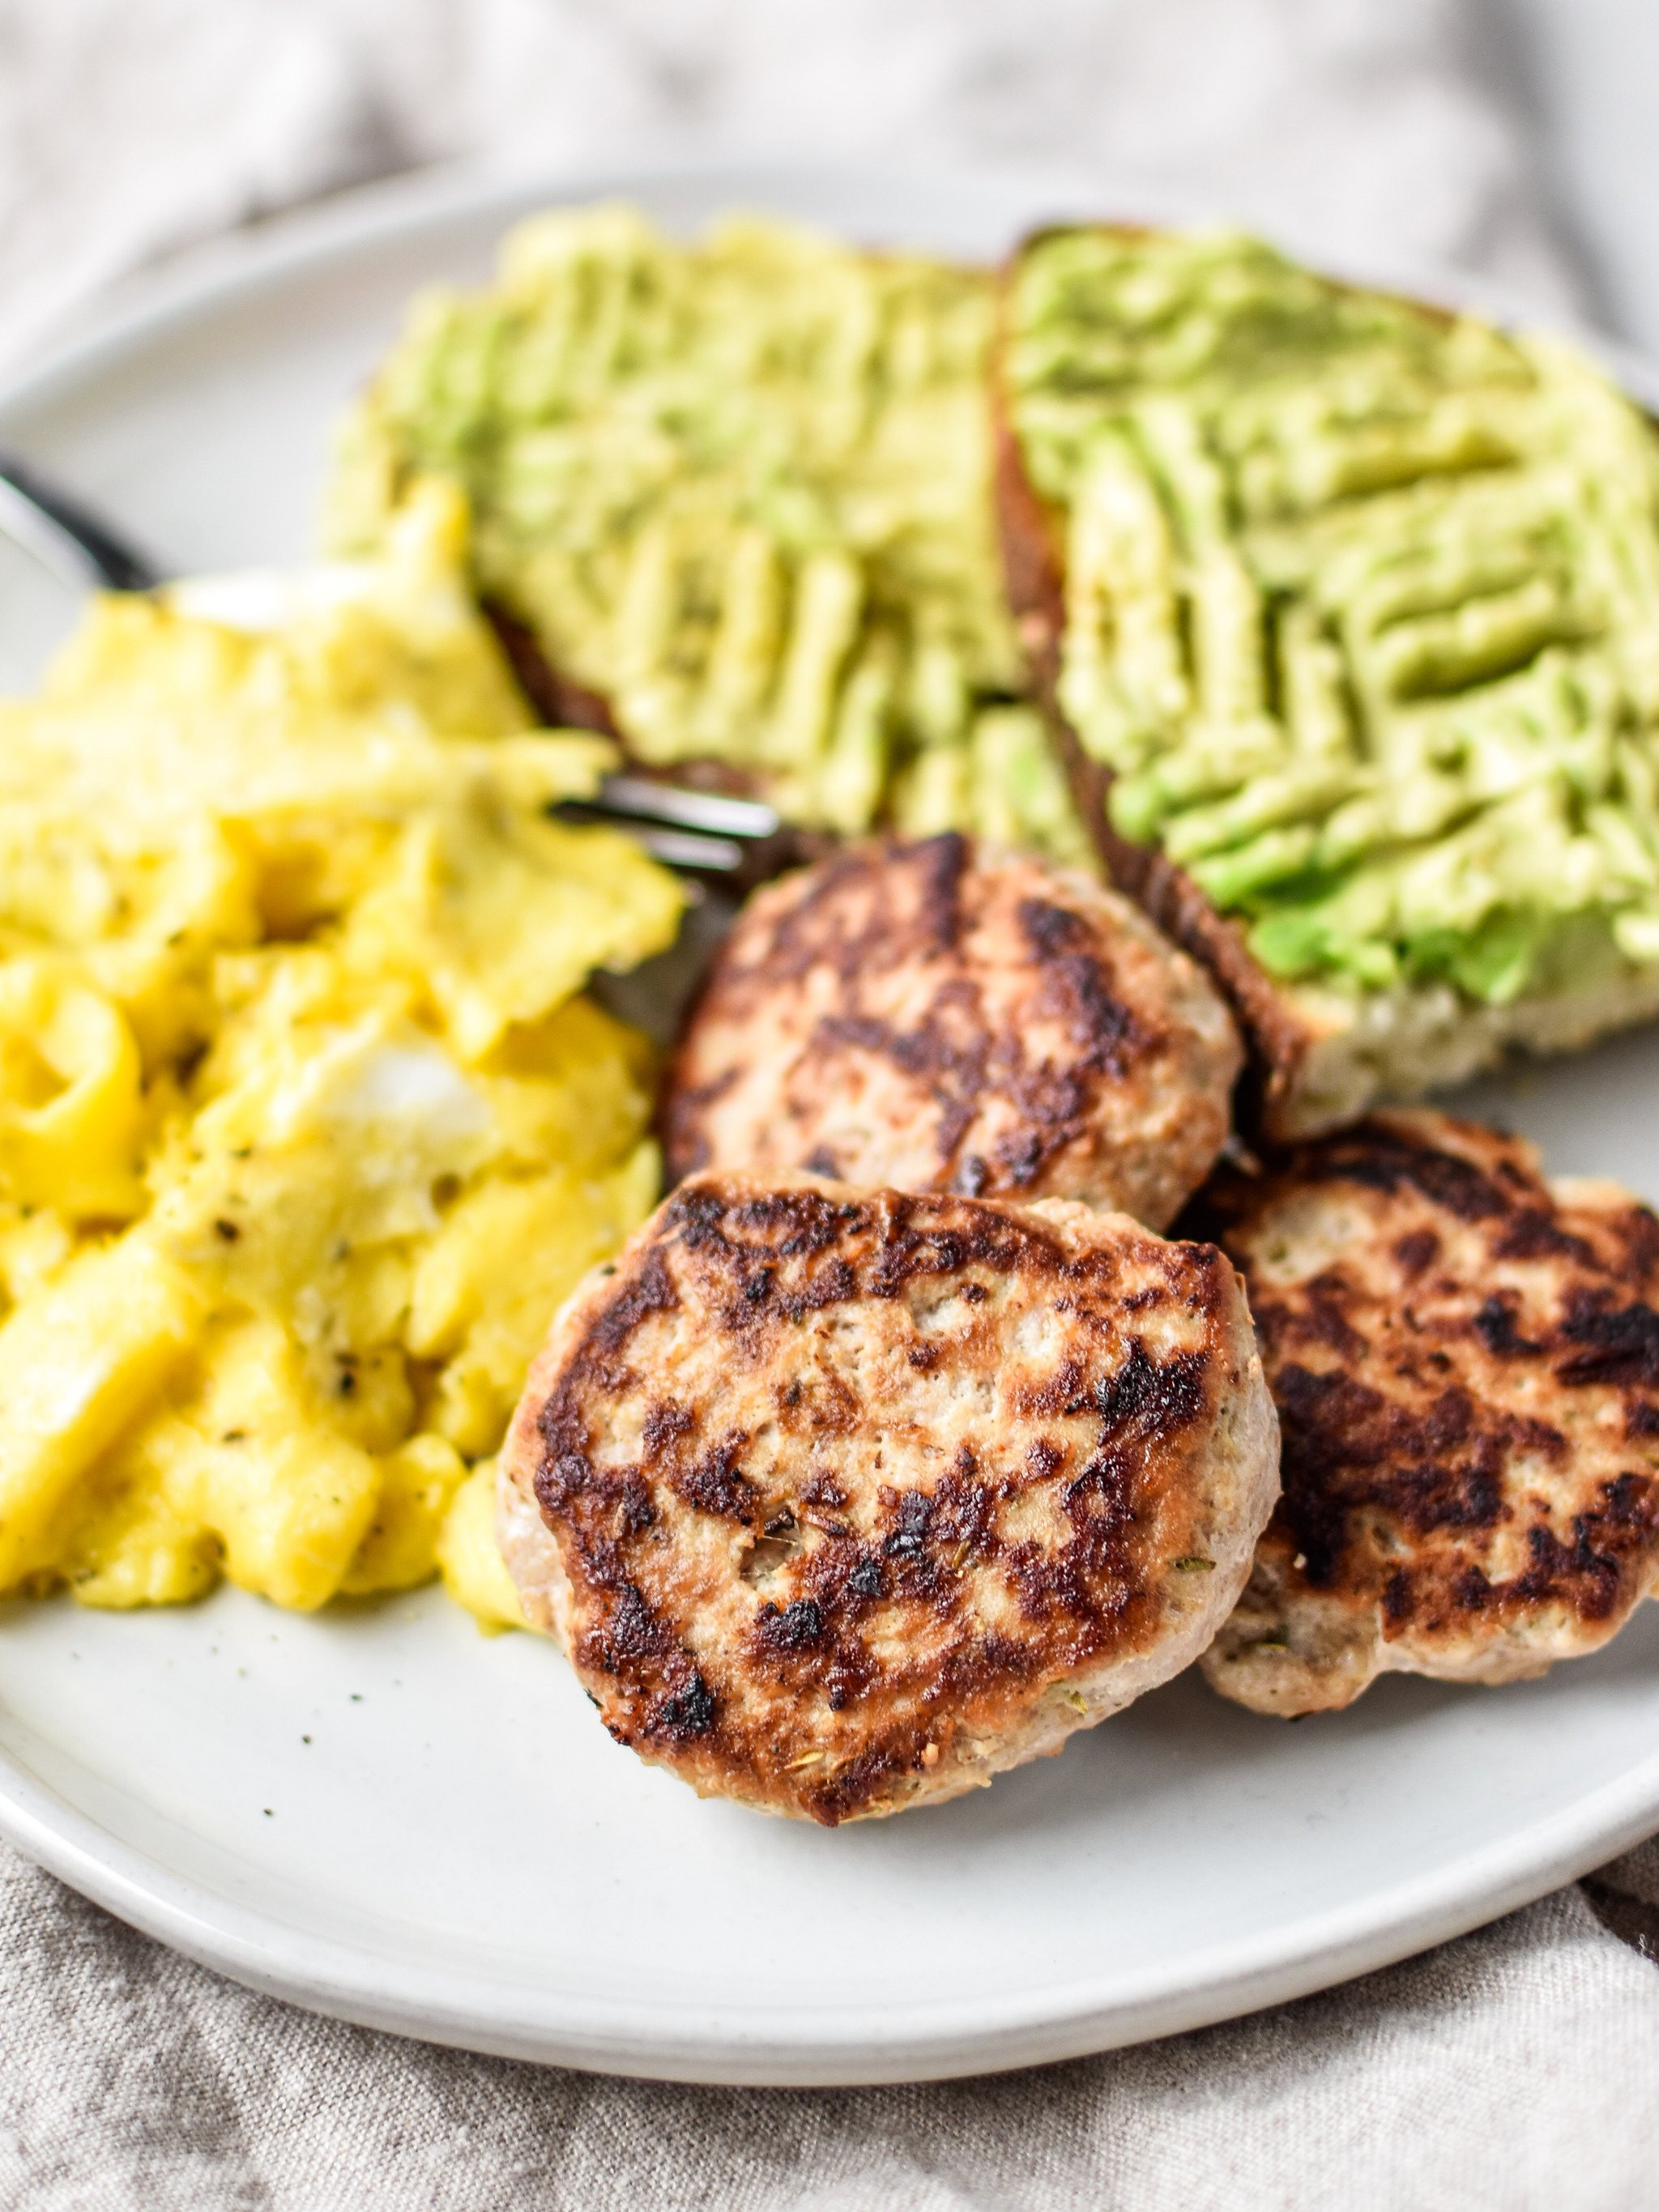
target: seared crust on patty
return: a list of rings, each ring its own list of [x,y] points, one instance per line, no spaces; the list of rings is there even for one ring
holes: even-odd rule
[[[1042,1753],[1187,1666],[1231,1610],[1276,1492],[1276,1430],[1243,1296],[1232,1267],[1212,1246],[1164,1243],[1128,1219],[1054,1200],[1027,1208],[786,1178],[707,1174],[687,1182],[566,1307],[533,1370],[501,1461],[498,1529],[529,1617],[557,1632],[612,1735],[698,1789],[830,1825],[952,1796]]]
[[[1259,1547],[1249,1587],[1202,1663],[1214,1688],[1256,1711],[1289,1715],[1346,1705],[1385,1670],[1494,1683],[1529,1676],[1607,1642],[1659,1577],[1659,1219],[1609,1183],[1545,1182],[1530,1146],[1437,1114],[1398,1112],[1307,1146],[1262,1176],[1222,1173],[1191,1212],[1196,1227],[1217,1237],[1245,1275],[1282,1425],[1284,1497]]]
[[[951,833],[921,842],[882,841],[848,848],[752,897],[721,951],[686,1029],[665,1097],[661,1125],[672,1176],[713,1167],[805,1170],[851,1182],[994,1197],[1063,1197],[1122,1210],[1161,1228],[1202,1179],[1224,1144],[1243,1050],[1224,1002],[1198,964],[1164,941],[1132,904],[1079,873],[1055,871],[1027,856],[985,853]]]

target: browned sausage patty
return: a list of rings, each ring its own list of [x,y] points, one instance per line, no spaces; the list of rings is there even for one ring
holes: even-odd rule
[[[1607,1641],[1659,1576],[1659,1220],[1613,1185],[1544,1182],[1533,1148],[1480,1127],[1429,1113],[1395,1113],[1302,1148],[1273,1173],[1219,1176],[1189,1218],[1219,1239],[1245,1274],[1283,1432],[1283,1498],[1260,1546],[1249,1588],[1202,1663],[1221,1693],[1263,1712],[1291,1715],[1345,1705],[1388,1669],[1489,1683],[1529,1676]]]
[[[612,1735],[698,1789],[831,1825],[953,1795],[1044,1752],[1188,1664],[1232,1607],[1277,1489],[1275,1427],[1243,1297],[1231,1266],[1212,1246],[1164,1243],[1127,1218],[1055,1200],[1024,1208],[814,1182],[708,1174],[688,1182],[566,1308],[532,1375],[500,1465],[501,1547],[532,1619],[556,1631]]]
[[[749,902],[717,961],[684,1035],[665,1096],[662,1123],[671,1176],[714,1167],[803,1170],[855,1183],[1023,1199],[1056,1195],[1119,1209],[1161,1228],[1204,1176],[1224,1141],[1242,1050],[1230,1014],[1201,969],[1161,937],[1135,907],[1081,874],[1053,871],[1031,857],[984,854],[951,834],[920,842],[883,842],[852,848],[763,890]]]

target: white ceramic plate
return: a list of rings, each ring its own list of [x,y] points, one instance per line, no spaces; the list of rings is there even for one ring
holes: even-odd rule
[[[707,2081],[819,2083],[945,2075],[1055,2058],[1205,2023],[1329,1984],[1468,1928],[1580,1872],[1659,1824],[1659,1606],[1601,1655],[1528,1686],[1473,1692],[1385,1680],[1352,1712],[1285,1728],[1220,1703],[1191,1676],[982,1795],[896,1821],[820,1832],[697,1799],[610,1743],[556,1652],[526,1636],[486,1640],[438,1593],[298,1620],[228,1589],[201,1607],[122,1618],[54,1603],[0,1607],[0,1829],[20,1847],[125,1918],[245,1982],[353,2020],[484,2050],[613,2071]],[[446,185],[381,194],[283,226],[169,283],[0,397],[0,436],[59,472],[183,567],[218,568],[303,554],[331,416],[386,343],[407,293],[428,276],[479,275],[501,225],[538,200],[625,190],[679,225],[734,203],[760,204],[872,239],[990,254],[1057,202],[1033,186],[706,171],[586,179],[575,189]],[[1483,1103],[1545,1140],[1557,1170],[1610,1172],[1659,1198],[1659,1034],[1646,1034],[1485,1093]],[[25,676],[68,612],[15,556],[0,553],[0,669]]]

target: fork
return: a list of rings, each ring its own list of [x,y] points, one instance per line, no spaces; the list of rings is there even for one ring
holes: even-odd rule
[[[744,888],[777,872],[795,857],[795,836],[774,808],[757,800],[704,792],[624,770],[604,777],[590,799],[564,803],[556,810],[562,819],[612,824],[629,832],[661,864],[694,878],[712,878]],[[156,589],[168,580],[168,569],[125,538],[90,507],[16,455],[0,449],[0,532],[71,588],[142,592]]]

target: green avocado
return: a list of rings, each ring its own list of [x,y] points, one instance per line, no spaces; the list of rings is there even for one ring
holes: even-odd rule
[[[328,537],[345,553],[373,546],[414,477],[437,472],[462,485],[471,502],[477,587],[531,626],[556,668],[605,696],[633,755],[657,766],[711,758],[738,772],[798,821],[851,834],[879,822],[972,827],[991,819],[1011,835],[1083,858],[1087,844],[1030,709],[1010,707],[1022,681],[994,543],[986,370],[995,307],[990,276],[915,258],[868,254],[783,224],[731,218],[692,246],[669,240],[629,207],[609,205],[541,215],[507,237],[490,288],[426,295],[341,434],[331,489]]]
[[[1659,441],[1646,418],[1577,351],[1324,280],[1238,234],[1129,234],[1096,229],[1048,234],[1022,255],[1011,283],[1005,384],[1028,477],[1065,520],[1068,574],[1060,700],[1087,751],[1114,771],[1109,811],[1122,836],[1161,848],[1248,927],[1252,951],[1271,973],[1370,988],[1436,978],[1492,1005],[1659,960]]]

